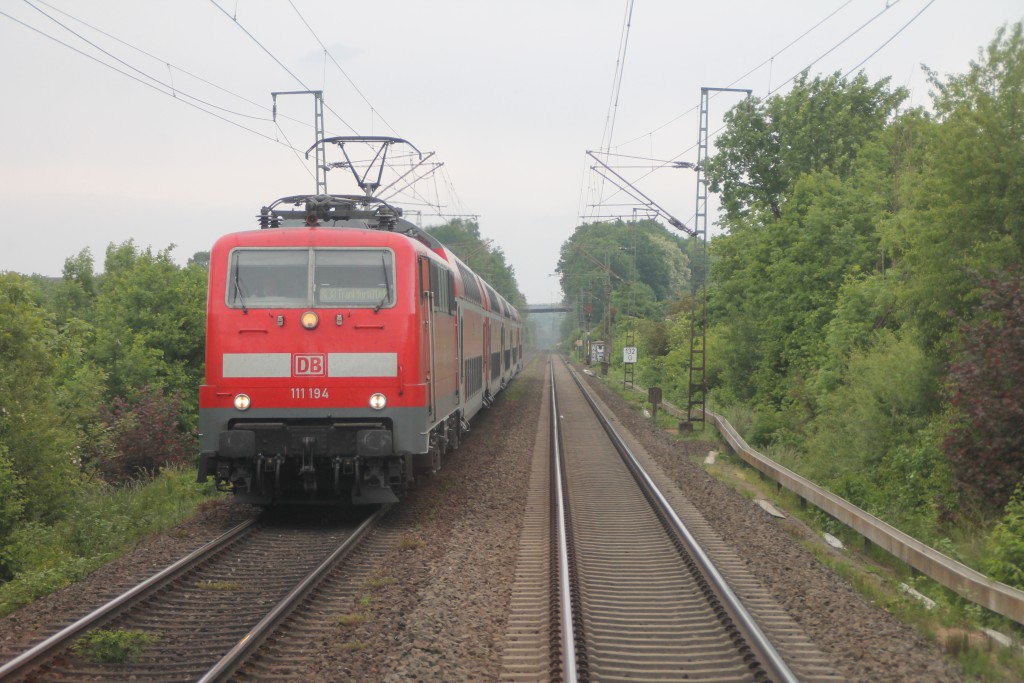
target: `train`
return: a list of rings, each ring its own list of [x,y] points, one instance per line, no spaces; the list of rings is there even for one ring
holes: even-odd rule
[[[402,217],[402,210],[370,195],[318,195],[287,196],[261,209],[258,229],[228,234],[217,240],[210,251],[205,380],[199,392],[200,482],[213,477],[219,489],[232,492],[238,501],[262,506],[297,503],[351,506],[397,502],[418,477],[440,468],[444,455],[458,447],[476,413],[487,407],[523,367],[523,327],[519,311],[437,239]]]

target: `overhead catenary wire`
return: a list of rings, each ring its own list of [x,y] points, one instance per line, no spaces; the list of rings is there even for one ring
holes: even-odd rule
[[[774,60],[853,2],[855,0],[848,0],[838,7],[765,60],[728,84],[725,88],[732,88],[749,76],[768,64],[773,64]],[[650,131],[625,142],[619,146],[625,146],[658,132],[678,120],[694,112],[698,107],[696,105]]]
[[[276,63],[298,83],[306,90],[313,90],[306,83],[293,72],[236,19],[238,18],[230,14],[215,0],[208,0],[227,17],[255,43],[262,50]],[[350,124],[336,111],[328,104],[324,101],[324,107],[333,114],[353,133],[359,135],[358,131]]]
[[[184,92],[179,88],[175,88],[173,81],[173,72],[178,72],[228,95],[253,106],[270,115],[272,111],[267,106],[237,93],[223,86],[202,77],[162,57],[153,54],[142,48],[81,19],[43,0],[34,0],[37,4],[42,5],[91,30],[107,38],[166,66],[168,70],[171,82],[170,87],[177,92]],[[231,112],[243,117],[265,120],[270,120],[226,109],[222,107],[216,107],[221,110]],[[287,116],[279,115],[279,117],[286,118],[294,122],[311,128],[312,124]],[[198,101],[204,101],[186,94]]]
[[[204,105],[237,116],[264,121],[270,121],[270,119],[251,115],[225,108],[189,94],[180,89],[176,89],[172,83],[168,84],[125,61],[79,33],[33,4],[30,0],[23,0],[24,3],[77,38],[125,67],[150,80],[168,90],[170,95],[176,98],[180,94]]]
[[[833,52],[894,7],[899,4],[902,0],[888,0],[883,8],[861,25],[806,66],[768,93],[769,96],[773,94],[794,80],[801,74],[807,72],[817,63]]]
[[[292,0],[288,0],[290,5],[303,24],[323,50],[325,55],[335,66],[370,109],[372,115],[376,115],[387,128],[393,132],[396,137],[401,137],[391,124],[386,121],[349,76],[303,16]]]
[[[173,93],[162,88],[168,88],[167,84],[161,82],[148,76],[147,77],[159,84],[159,86],[142,79],[94,56],[58,38],[7,13],[0,10],[0,15],[52,41],[126,77],[188,106],[277,144],[287,146],[286,144],[270,136],[241,124],[217,113],[209,110],[187,99],[174,97]]]
[[[614,130],[625,65],[625,59],[627,52],[634,4],[633,0],[627,0],[623,26],[620,35],[620,42],[614,71],[608,111],[606,115],[605,127],[602,137],[601,150],[610,151],[614,134]],[[603,197],[605,188],[605,178],[601,177],[600,188],[595,190],[599,199]]]
[[[384,119],[363,94],[329,51],[295,5],[290,0],[289,3],[301,21],[327,55],[364,101],[371,109],[371,113],[375,115],[394,132],[394,128]],[[309,86],[293,72],[237,20],[237,13],[233,16],[226,11],[216,0],[209,0],[216,7],[235,24],[254,42],[298,83],[306,90],[310,90]],[[347,127],[355,134],[359,135],[358,131],[350,124],[324,100],[324,107],[333,114]],[[423,199],[415,189],[406,188],[416,197]]]
[[[800,70],[768,93],[769,96],[774,94],[793,81],[801,74],[809,71],[813,66],[870,25],[903,0],[889,0],[882,9]],[[681,157],[691,152],[698,146],[694,143],[671,158],[667,164],[656,166],[639,177],[636,182],[644,179],[656,171],[675,163]],[[881,46],[874,51],[854,69],[858,68],[897,36],[919,17],[935,0],[929,0],[928,4],[912,18]],[[725,123],[711,133],[711,137],[717,136],[725,127]],[[622,192],[621,188],[608,199],[614,198]],[[739,81],[734,81],[733,86]]]
[[[843,76],[845,78],[858,69],[877,54],[914,22],[933,4],[935,0],[929,0],[929,2],[882,44],[855,66],[846,72]]]

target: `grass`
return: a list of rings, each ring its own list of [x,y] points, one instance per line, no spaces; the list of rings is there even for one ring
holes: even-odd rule
[[[200,506],[223,494],[217,494],[212,484],[196,484],[194,470],[181,468],[165,470],[154,478],[140,479],[118,488],[99,483],[90,484],[79,492],[73,506],[73,513],[51,523],[29,522],[13,530],[7,538],[3,552],[11,558],[14,576],[0,587],[0,618],[24,605],[79,580],[132,548],[141,538],[170,528],[194,515]]]
[[[72,648],[74,653],[96,663],[120,663],[136,661],[144,649],[156,642],[158,637],[138,630],[98,630],[90,632],[78,640]]]

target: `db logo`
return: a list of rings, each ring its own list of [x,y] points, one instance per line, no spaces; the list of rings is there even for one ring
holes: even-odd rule
[[[324,354],[293,354],[293,367],[292,372],[293,376],[326,376],[326,362]]]

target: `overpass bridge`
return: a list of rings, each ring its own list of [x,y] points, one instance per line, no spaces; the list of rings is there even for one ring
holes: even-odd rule
[[[548,303],[544,304],[527,304],[524,308],[525,311],[529,313],[545,313],[570,312],[573,310],[571,306],[563,303]]]

